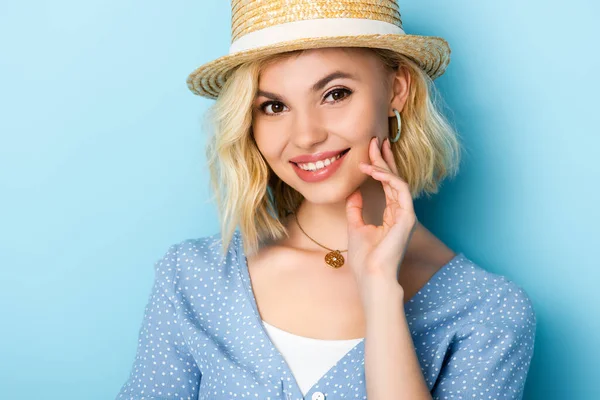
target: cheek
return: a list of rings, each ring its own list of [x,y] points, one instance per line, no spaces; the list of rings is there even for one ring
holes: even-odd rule
[[[367,141],[375,135],[384,136],[387,131],[387,120],[385,111],[385,107],[382,107],[379,100],[369,95],[353,98],[351,107],[344,108],[328,113],[328,124],[330,132],[336,132],[346,138],[349,142],[360,143]]]
[[[259,150],[268,163],[272,165],[275,160],[279,159],[285,145],[283,135],[276,133],[279,131],[274,125],[255,123],[253,126],[253,134],[254,140]]]
[[[381,132],[381,123],[371,115],[364,113],[362,114],[356,113],[339,124],[335,128],[331,128],[330,132],[336,132],[339,136],[344,138],[348,145],[355,148],[367,147],[369,142],[373,136],[384,136]]]

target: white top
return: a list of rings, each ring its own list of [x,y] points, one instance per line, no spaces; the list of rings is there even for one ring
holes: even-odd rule
[[[325,340],[306,337],[293,334],[262,321],[265,328],[272,342],[282,355],[292,372],[304,396],[316,382],[327,372],[349,351],[359,343],[363,338],[343,340]]]

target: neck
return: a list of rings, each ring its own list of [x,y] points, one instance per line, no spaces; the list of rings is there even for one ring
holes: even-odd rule
[[[337,203],[320,204],[311,202],[305,199],[298,208],[296,215],[303,230],[313,239],[327,248],[341,250],[346,250],[348,241],[346,209],[345,199]],[[360,188],[363,201],[363,218],[366,224],[370,224],[378,226],[382,225],[383,213],[386,206],[385,194],[381,183],[371,178],[366,180]],[[291,246],[308,250],[323,251],[325,249],[312,242],[299,228],[291,214],[285,223],[289,233],[289,237],[286,241]],[[420,237],[416,231],[405,254],[405,258],[409,258],[409,251],[415,248]]]

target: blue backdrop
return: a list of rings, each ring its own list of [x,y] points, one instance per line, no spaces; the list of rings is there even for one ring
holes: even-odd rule
[[[210,102],[190,93],[185,84],[186,75],[202,63],[228,52],[230,8],[227,1],[60,1],[0,2],[0,252],[0,310],[3,328],[0,332],[0,397],[8,399],[112,399],[126,379],[133,361],[142,314],[153,279],[153,263],[176,241],[215,233],[219,227],[215,208],[210,199],[200,118]],[[400,2],[406,32],[446,37],[452,47],[452,61],[445,75],[436,81],[451,109],[467,150],[459,177],[445,183],[439,195],[416,203],[420,220],[446,242],[492,272],[503,274],[525,288],[532,298],[538,317],[535,353],[527,383],[526,399],[562,400],[600,398],[595,365],[600,357],[599,268],[598,256],[600,213],[598,208],[599,86],[598,33],[594,27],[600,8],[597,2],[581,0],[480,2],[473,0]]]

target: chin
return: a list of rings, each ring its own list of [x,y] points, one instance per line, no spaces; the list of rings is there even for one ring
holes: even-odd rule
[[[364,178],[357,181],[356,179],[348,178],[345,181],[333,179],[323,181],[317,184],[313,183],[309,183],[302,181],[298,182],[292,187],[300,193],[308,202],[316,204],[332,204],[345,203],[348,196],[351,194],[365,182],[368,176],[364,175]]]

